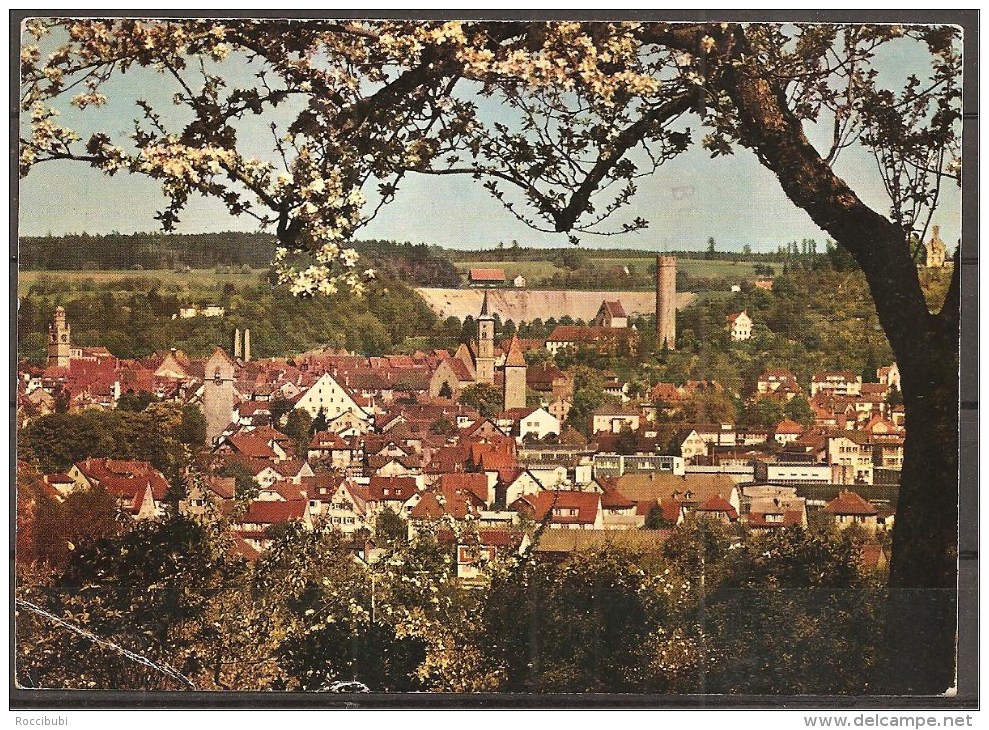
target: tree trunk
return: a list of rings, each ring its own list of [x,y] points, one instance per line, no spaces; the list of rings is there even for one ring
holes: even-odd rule
[[[719,39],[719,47],[728,50],[729,59],[719,83],[738,109],[740,140],[755,151],[763,165],[776,174],[786,195],[852,254],[866,276],[881,324],[896,356],[901,375],[907,431],[893,539],[893,554],[889,580],[890,598],[885,646],[888,652],[876,689],[894,693],[940,693],[953,685],[956,635],[958,455],[958,295],[959,263],[941,313],[933,316],[928,309],[904,232],[864,204],[820,156],[804,135],[801,123],[789,109],[782,91],[763,75],[741,27],[736,26]]]
[[[958,471],[958,417],[959,399],[957,303],[950,296],[939,316],[933,318],[927,333],[918,331],[895,349],[899,363],[910,363],[908,369],[900,365],[907,429],[898,503],[895,517],[889,586],[890,598],[886,637],[890,652],[882,677],[885,691],[929,694],[942,692],[955,684],[957,617]],[[956,288],[960,266],[956,263],[952,288]]]

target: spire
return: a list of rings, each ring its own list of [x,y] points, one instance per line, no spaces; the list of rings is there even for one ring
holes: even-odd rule
[[[484,294],[480,313],[479,318],[491,318],[489,307],[488,294],[485,290]]]
[[[505,367],[525,367],[526,363],[517,335],[513,333],[508,349],[505,362]]]

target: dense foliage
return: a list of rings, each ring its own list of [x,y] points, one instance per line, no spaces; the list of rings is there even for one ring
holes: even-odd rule
[[[254,357],[284,356],[324,345],[376,355],[393,350],[410,338],[429,335],[438,324],[435,316],[420,297],[399,281],[382,276],[362,299],[345,294],[299,299],[281,287],[273,288],[266,283],[244,284],[214,282],[168,284],[143,275],[115,281],[85,280],[74,282],[52,276],[36,282],[27,289],[17,314],[20,356],[41,364],[46,352],[47,324],[56,305],[64,306],[72,329],[73,344],[106,347],[118,357],[135,358],[177,347],[193,357],[204,357],[217,346],[229,347],[234,327],[251,328]],[[174,318],[181,306],[212,304],[225,307],[224,317]]]
[[[663,547],[644,553],[611,547],[576,553],[561,563],[505,558],[490,566],[490,580],[465,589],[453,579],[452,552],[426,535],[408,544],[397,540],[385,558],[369,567],[360,562],[330,533],[288,528],[264,556],[252,564],[231,557],[219,523],[174,516],[128,526],[124,533],[80,542],[63,568],[37,563],[22,566],[17,595],[82,628],[182,674],[200,689],[326,689],[333,681],[357,679],[376,691],[646,692],[867,693],[881,633],[876,609],[883,595],[878,580],[859,567],[853,543],[830,535],[793,530],[765,536],[742,534],[719,524],[703,522],[678,529]],[[184,683],[74,634],[46,618],[22,609],[18,612],[16,674],[20,686],[114,689],[182,689]]]
[[[87,409],[72,413],[54,413],[38,417],[18,432],[17,454],[19,460],[35,465],[44,473],[64,472],[76,462],[89,457],[98,458],[135,459],[148,462],[171,480],[183,469],[193,452],[205,443],[205,420],[198,406],[164,402],[152,404],[139,413],[118,408],[110,411]]]

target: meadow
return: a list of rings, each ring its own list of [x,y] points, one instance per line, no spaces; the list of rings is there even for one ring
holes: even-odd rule
[[[467,261],[454,259],[453,263],[458,271],[465,273],[472,268],[499,268],[504,270],[509,281],[520,273],[527,281],[527,286],[536,286],[541,279],[549,278],[556,274],[564,274],[568,271],[549,260],[533,261]],[[755,262],[739,261],[708,260],[701,258],[678,258],[677,263],[678,270],[693,278],[719,278],[726,277],[744,279],[753,279],[755,275]],[[585,266],[600,270],[606,270],[616,267],[628,266],[633,273],[645,273],[655,262],[655,255],[638,257],[625,256],[609,257],[587,257]]]

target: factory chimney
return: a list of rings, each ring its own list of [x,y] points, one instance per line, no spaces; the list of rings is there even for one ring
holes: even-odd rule
[[[242,358],[244,362],[249,362],[251,358],[251,345],[250,328],[245,328],[243,336],[243,345]]]
[[[234,332],[233,349],[232,355],[234,359],[240,359],[242,354],[242,338],[240,329],[236,328]]]

